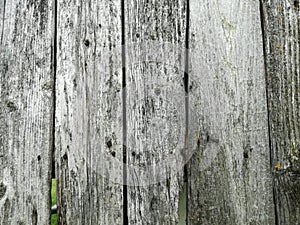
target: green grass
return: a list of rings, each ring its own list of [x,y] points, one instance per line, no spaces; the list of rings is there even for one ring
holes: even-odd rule
[[[52,179],[51,197],[51,206],[52,206],[56,204],[56,179]],[[55,214],[51,216],[51,225],[57,225],[57,214]]]

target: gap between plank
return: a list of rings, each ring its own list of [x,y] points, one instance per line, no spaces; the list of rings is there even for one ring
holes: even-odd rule
[[[54,26],[53,45],[53,70],[53,83],[52,92],[53,100],[52,123],[52,178],[55,178],[55,124],[56,104],[56,86],[57,66],[57,0],[55,0],[54,3]]]
[[[53,29],[53,40],[52,61],[52,69],[53,75],[52,100],[53,98],[52,107],[53,107],[52,112],[52,125],[51,123],[52,128],[52,132],[51,155],[51,162],[50,185],[50,205],[49,209],[51,209],[52,205],[51,205],[52,196],[51,192],[52,188],[52,178],[55,178],[56,174],[55,167],[55,127],[56,105],[56,87],[57,67],[57,4],[58,6],[57,0],[54,0],[53,7],[54,7],[53,18],[54,25]]]
[[[5,18],[5,14],[6,4],[6,0],[4,0],[3,7],[3,13],[2,22],[3,26],[2,24],[1,38],[0,43],[2,46],[3,39],[3,35],[5,23],[4,24]]]
[[[127,111],[126,104],[126,57],[125,36],[126,38],[125,29],[125,0],[121,0],[121,33],[122,61],[122,116],[123,122],[122,126],[123,141],[122,145],[123,163],[123,225],[128,225],[128,199],[127,195],[128,193],[127,186],[127,147],[126,149],[127,142],[127,116],[126,109]]]
[[[188,211],[189,203],[188,205],[189,187],[189,182],[188,175],[189,165],[187,156],[189,155],[189,44],[190,22],[190,0],[187,0],[186,11],[186,20],[185,41],[185,61],[184,76],[185,98],[185,122],[186,126],[185,135],[185,147],[186,151],[185,156],[186,157],[185,161],[186,163],[184,167],[184,181],[185,199],[186,225],[188,225],[188,217],[189,213]]]
[[[269,100],[268,91],[268,80],[267,61],[267,54],[266,47],[265,24],[265,20],[264,9],[263,0],[259,0],[259,4],[261,27],[262,36],[263,52],[264,63],[265,79],[265,86],[266,90],[265,92],[267,104],[267,116],[268,122],[267,120],[268,128],[268,139],[269,145],[270,169],[272,172],[273,165],[273,161],[272,163],[273,157],[273,152],[271,140],[271,135],[270,116]],[[277,204],[275,187],[273,174],[271,174],[272,178],[272,182],[273,200],[274,205],[275,221],[275,225],[278,225],[278,216],[276,208]]]

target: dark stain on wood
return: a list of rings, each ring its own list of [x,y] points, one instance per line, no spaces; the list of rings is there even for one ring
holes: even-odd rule
[[[34,207],[32,211],[31,217],[32,219],[32,223],[33,225],[37,225],[38,220],[38,216],[36,208]]]
[[[90,43],[90,41],[86,39],[84,42],[84,45],[87,47],[89,47]]]
[[[116,156],[116,152],[114,151],[112,151],[111,154],[114,158]]]
[[[7,100],[6,103],[6,105],[9,110],[9,112],[12,112],[18,110],[18,108],[16,104],[12,101]]]
[[[0,201],[5,195],[6,191],[6,187],[3,183],[2,181],[0,184]]]
[[[111,148],[112,146],[112,141],[110,139],[109,142],[108,140],[106,144],[108,148]]]

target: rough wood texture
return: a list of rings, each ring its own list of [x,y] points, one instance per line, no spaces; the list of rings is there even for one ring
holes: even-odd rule
[[[75,1],[59,0],[57,7],[57,38],[58,48],[57,52],[56,109],[56,162],[58,181],[58,198],[59,224],[123,224],[122,185],[111,183],[109,179],[116,175],[122,176],[122,110],[121,85],[122,81],[121,66],[121,34],[120,1]],[[111,161],[118,158],[116,163]]]
[[[54,128],[55,136],[59,224],[108,224],[124,225],[124,216],[128,216],[128,224],[141,225],[184,224],[186,215],[189,225],[212,224],[300,224],[300,24],[299,0],[260,0],[252,1],[190,0],[190,18],[189,37],[190,55],[188,88],[184,80],[184,70],[188,62],[185,55],[187,16],[187,1],[183,0],[96,0],[84,1],[54,0],[0,0],[0,194],[0,224],[49,224],[50,208],[51,166]],[[188,166],[188,186],[184,182],[183,165],[186,159],[186,150],[196,151]],[[126,88],[122,90],[122,35],[125,41],[125,68]],[[123,189],[123,148],[127,153],[127,189]],[[124,205],[123,193],[129,199]],[[122,18],[125,26],[122,33]],[[123,134],[128,142],[123,143]]]
[[[291,1],[287,0],[281,1],[276,0],[274,1],[263,1],[264,37],[265,43],[268,90],[270,134],[272,155],[272,167],[274,171],[275,199],[278,224],[300,224],[300,74],[300,62],[300,24],[299,1]]]
[[[53,100],[52,96],[53,90],[53,69],[51,65],[52,57],[53,15],[53,6],[52,1],[43,0],[37,1],[12,1],[0,0],[0,7],[0,79],[0,205],[0,224],[49,224],[50,212],[51,149]]]
[[[263,50],[259,2],[234,0],[230,1],[208,0],[203,1],[191,0],[191,6],[190,47],[191,51],[190,74],[190,104],[198,114],[196,123],[198,127],[198,140],[194,137],[193,146],[197,151],[190,163],[189,185],[189,224],[275,224],[274,207],[272,195],[272,184],[270,166],[270,153],[268,139],[268,129]]]
[[[186,2],[181,0],[170,1],[166,0],[159,1],[125,0],[125,9],[126,60],[127,102],[127,151],[129,168],[128,173],[128,198],[128,216],[129,224],[141,225],[168,224],[178,224],[178,216],[179,193],[183,186],[183,173],[182,152],[185,140],[185,95],[183,78],[184,74],[184,52],[186,17]]]

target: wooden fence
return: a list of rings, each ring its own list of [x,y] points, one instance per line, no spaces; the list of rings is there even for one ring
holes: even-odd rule
[[[195,225],[206,224],[249,224],[300,225],[300,46],[300,17],[298,0],[151,0],[0,0],[0,72],[0,224],[50,224],[50,196],[52,163],[55,167],[57,186],[58,224],[142,225],[183,224]]]

